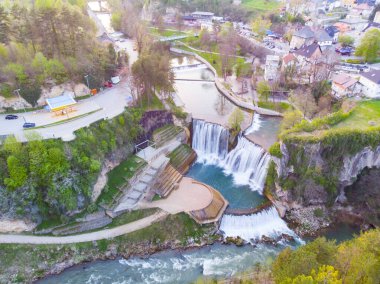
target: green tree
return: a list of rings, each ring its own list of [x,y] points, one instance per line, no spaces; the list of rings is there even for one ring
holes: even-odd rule
[[[380,30],[376,29],[372,29],[368,31],[367,31],[362,39],[360,45],[357,47],[355,55],[359,56],[363,56],[364,60],[367,62],[371,62],[375,61],[378,57],[380,49]]]
[[[267,30],[271,27],[271,23],[270,20],[268,20],[262,17],[263,18],[258,18],[254,20],[251,24],[252,31],[258,35],[261,40],[266,34]]]
[[[284,283],[295,284],[342,284],[342,281],[339,276],[339,271],[338,271],[332,266],[322,265],[324,266],[319,267],[318,272],[318,273],[314,270],[311,271],[311,275],[300,275],[292,279],[285,280]]]
[[[279,283],[295,278],[300,275],[311,275],[312,270],[317,271],[319,266],[326,265],[332,265],[335,259],[335,253],[337,249],[336,242],[328,241],[324,238],[319,238],[314,241],[294,251],[288,248],[281,252],[280,254],[274,262],[272,266],[272,271],[276,282]]]
[[[116,12],[112,14],[111,20],[111,24],[114,29],[114,30],[119,31],[121,30],[122,20],[122,14],[120,12]]]
[[[9,177],[5,178],[4,183],[7,187],[8,190],[13,190],[20,187],[24,185],[28,177],[27,170],[22,164],[19,159],[12,155],[7,158],[7,164]]]
[[[291,128],[298,123],[303,119],[303,114],[298,110],[288,110],[290,111],[286,111],[283,115],[283,118],[280,125],[281,132]]]
[[[269,97],[271,93],[271,89],[269,84],[267,82],[263,81],[262,81],[257,84],[257,88],[256,90],[259,95],[261,99],[265,99],[265,101],[268,101]]]
[[[0,43],[8,43],[10,34],[10,22],[8,13],[5,11],[4,7],[0,6]]]
[[[229,123],[230,128],[235,132],[237,133],[238,132],[241,130],[241,123],[242,123],[244,119],[244,115],[242,111],[239,107],[236,107],[234,111],[231,114],[228,121]]]
[[[340,35],[338,38],[338,42],[343,46],[351,46],[354,42],[354,38],[348,35]]]

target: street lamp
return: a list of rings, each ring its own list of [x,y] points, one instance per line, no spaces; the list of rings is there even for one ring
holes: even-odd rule
[[[88,80],[89,75],[85,75],[84,77],[85,77],[87,84],[89,91],[90,89],[89,82],[89,78]]]
[[[26,113],[25,105],[22,103],[21,96],[19,92],[20,92],[20,89],[16,89],[18,90],[14,90],[14,93],[18,93],[17,94],[20,100],[20,104],[21,102],[24,110],[24,113]],[[24,122],[26,122],[25,116],[23,116]]]

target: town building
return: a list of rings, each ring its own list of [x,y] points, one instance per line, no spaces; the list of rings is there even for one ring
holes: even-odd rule
[[[290,44],[290,48],[292,49],[296,49],[300,48],[305,45],[309,45],[313,43],[314,41],[314,33],[309,26],[304,26],[304,27],[294,33],[291,40]]]
[[[273,81],[277,79],[278,75],[278,70],[280,62],[280,60],[279,56],[275,55],[267,55],[266,57],[265,70],[264,75],[264,79],[267,81]]]
[[[331,80],[332,84],[332,95],[338,99],[341,99],[345,97],[351,97],[357,94],[358,94],[359,90],[357,86],[358,86],[358,79],[355,78],[347,74],[341,73],[339,74],[335,74],[333,75]]]
[[[327,26],[325,29],[325,30],[329,36],[333,39],[333,42],[337,42],[338,41],[339,29],[335,26]]]
[[[77,102],[73,99],[74,93],[72,92],[65,91],[61,96],[59,96],[52,98],[48,98],[46,99],[47,107],[50,111],[55,113],[57,115],[64,115],[68,113],[73,111],[73,107]]]
[[[293,66],[297,67],[298,61],[295,55],[291,53],[290,53],[286,55],[282,58],[282,67],[283,69],[293,67]]]
[[[322,51],[320,47],[317,43],[312,43],[311,45],[303,46],[299,49],[294,52],[294,54],[301,66],[305,66],[311,64],[315,64],[320,59],[322,55]]]
[[[362,92],[366,97],[371,98],[380,98],[380,70],[371,70],[368,72],[361,72],[359,81],[362,86]]]
[[[380,11],[377,11],[374,18],[373,22],[376,23],[380,24]]]
[[[322,49],[323,50],[327,47],[332,46],[333,42],[333,38],[323,29],[318,29],[320,30],[316,30],[314,33],[315,40]]]
[[[206,12],[198,11],[196,12],[194,12],[191,14],[195,19],[203,21],[212,21],[213,17],[214,17],[214,13],[210,12]]]

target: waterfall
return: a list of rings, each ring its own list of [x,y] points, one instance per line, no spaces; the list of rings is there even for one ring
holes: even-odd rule
[[[257,131],[261,128],[261,123],[260,114],[259,114],[255,112],[253,116],[251,124],[244,132],[245,135],[248,135],[253,133]]]
[[[251,186],[252,190],[256,190],[262,192],[264,185],[270,160],[270,156],[264,149],[248,140],[244,137],[240,135],[237,145],[226,157],[222,162],[225,173],[233,175],[235,183],[244,185],[247,184]]]
[[[228,150],[228,145],[229,131],[223,127],[217,124],[209,123],[202,120],[193,119],[193,134],[192,145],[193,149],[197,152],[198,157],[198,161],[214,164],[217,164],[226,157]]]
[[[275,239],[279,237],[283,234],[288,234],[299,240],[296,234],[290,229],[288,227],[284,220],[280,218],[276,209],[273,206],[268,209],[262,211],[258,213],[252,215],[244,216],[224,215],[221,222],[220,229],[226,237],[236,237],[238,236],[247,241],[258,240],[264,235]]]

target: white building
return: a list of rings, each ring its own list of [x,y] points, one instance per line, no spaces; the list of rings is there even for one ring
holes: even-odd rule
[[[360,73],[360,79],[359,81],[362,86],[362,92],[366,97],[373,98],[380,98],[380,70],[372,70],[368,72],[364,72]]]
[[[379,23],[380,25],[380,11],[379,11],[377,12],[376,12],[373,22],[375,23]]]
[[[357,84],[358,80],[355,78],[347,74],[334,74],[332,77],[332,93],[336,98],[340,99],[346,97],[350,97],[356,95],[358,92]]]
[[[264,76],[264,78],[267,82],[268,81],[276,80],[278,76],[278,72],[280,61],[280,57],[276,55],[267,55],[266,60]]]

